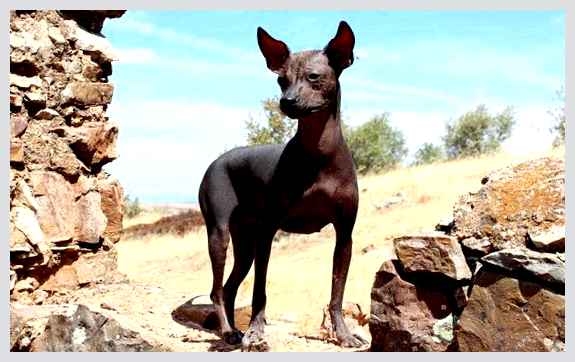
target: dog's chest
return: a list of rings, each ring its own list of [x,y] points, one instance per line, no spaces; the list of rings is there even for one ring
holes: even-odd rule
[[[293,201],[287,209],[286,215],[281,224],[281,229],[288,232],[307,234],[320,231],[326,225],[333,222],[335,217],[337,204],[334,195],[335,195],[336,185],[331,185],[328,180],[328,183],[322,183],[313,185],[305,191],[302,197]]]

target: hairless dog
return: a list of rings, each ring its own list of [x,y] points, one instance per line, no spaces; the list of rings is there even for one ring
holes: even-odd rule
[[[281,89],[280,110],[287,116],[298,121],[297,133],[286,144],[264,145],[236,148],[223,154],[209,166],[200,185],[199,196],[200,207],[206,223],[213,278],[211,297],[216,309],[223,339],[230,344],[241,344],[243,350],[264,350],[269,348],[264,338],[267,271],[273,237],[278,230],[307,234],[320,231],[327,224],[333,224],[336,233],[329,310],[336,336],[341,346],[358,347],[368,343],[359,336],[351,334],[344,322],[342,314],[342,302],[352,251],[352,234],[358,207],[358,192],[355,167],[342,133],[340,114],[340,90],[339,77],[343,70],[353,63],[354,34],[348,24],[342,20],[334,38],[321,50],[302,51],[292,54],[285,43],[272,37],[262,27],[257,30],[258,45],[270,70],[278,75],[278,83]],[[250,326],[244,334],[234,327],[234,304],[238,288],[250,269],[255,263],[255,275]],[[233,246],[234,264],[231,273],[223,286],[224,267],[230,234]]]

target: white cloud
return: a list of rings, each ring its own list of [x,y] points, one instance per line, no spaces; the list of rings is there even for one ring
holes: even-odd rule
[[[213,51],[240,60],[250,60],[259,59],[260,55],[256,53],[243,50],[226,44],[216,39],[202,37],[189,33],[183,33],[167,27],[161,27],[153,23],[132,18],[126,18],[119,21],[114,24],[115,26],[141,34],[160,39],[166,41],[176,43],[180,46],[187,46],[205,51]]]
[[[119,158],[106,167],[111,173],[120,179],[127,192],[144,200],[154,201],[157,196],[166,195],[182,195],[182,200],[194,199],[201,179],[208,165],[225,150],[244,144],[245,136],[244,121],[249,118],[250,109],[231,107],[215,103],[196,103],[183,100],[173,101],[155,101],[143,100],[139,102],[125,103],[121,105],[112,104],[108,113],[112,119],[117,120],[120,125],[118,144]]]

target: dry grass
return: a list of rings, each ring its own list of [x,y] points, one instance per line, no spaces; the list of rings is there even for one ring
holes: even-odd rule
[[[383,261],[391,256],[390,241],[394,236],[432,229],[441,218],[450,214],[454,204],[460,195],[479,188],[481,178],[493,170],[543,155],[535,154],[518,157],[502,153],[494,155],[397,170],[381,175],[369,175],[359,179],[360,197],[360,207],[354,234],[354,252],[346,289],[345,300],[359,303],[364,311],[369,311],[370,293],[374,275]],[[316,333],[321,321],[323,306],[329,302],[334,238],[333,228],[329,226],[319,233],[308,235],[292,235],[282,238],[274,245],[268,273],[268,301],[267,314],[272,318],[288,318],[296,320],[301,333]],[[166,236],[155,236],[118,244],[120,269],[133,280],[153,285],[160,285],[165,289],[182,296],[209,294],[211,286],[211,268],[208,257],[205,231],[203,227],[182,237]],[[253,269],[240,288],[238,295],[238,304],[249,304],[253,282]],[[406,199],[402,203],[380,210],[374,207],[401,191]],[[544,155],[564,158],[564,149],[556,149]],[[376,248],[368,253],[362,253],[361,249],[371,244]],[[230,253],[225,272],[230,272],[233,261]]]

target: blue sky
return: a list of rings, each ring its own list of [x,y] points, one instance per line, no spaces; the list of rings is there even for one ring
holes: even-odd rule
[[[540,150],[549,146],[553,138],[549,131],[551,119],[547,111],[557,104],[554,92],[564,84],[564,13],[547,11],[499,12],[420,12],[378,11],[339,12],[253,11],[129,11],[121,18],[106,21],[103,32],[111,42],[119,59],[113,66],[114,97],[108,113],[120,126],[118,145],[120,157],[105,168],[120,179],[129,194],[145,202],[194,202],[201,178],[209,163],[226,149],[245,144],[245,119],[262,119],[261,100],[280,94],[274,74],[267,70],[256,41],[256,28],[261,25],[273,36],[286,42],[292,51],[322,48],[334,35],[340,20],[347,20],[356,35],[355,63],[342,74],[342,116],[349,125],[359,125],[378,113],[389,112],[392,124],[404,132],[411,156],[423,142],[439,142],[445,131],[445,123],[483,103],[494,113],[512,105],[518,122],[513,135],[505,144],[506,151],[520,153]]]

